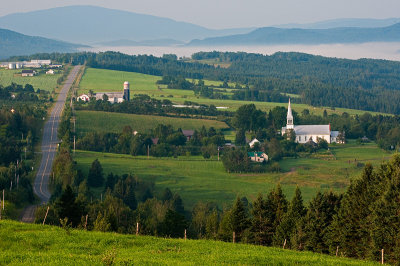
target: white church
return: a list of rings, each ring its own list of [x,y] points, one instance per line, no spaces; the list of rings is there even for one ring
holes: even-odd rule
[[[330,124],[326,125],[294,125],[294,122],[291,107],[290,98],[289,100],[287,118],[287,123],[286,127],[283,127],[281,133],[283,135],[290,132],[292,129],[295,134],[295,141],[299,143],[306,143],[310,141],[318,142],[318,139],[322,139],[326,140],[329,144],[332,143],[343,143],[343,141],[339,139],[339,131],[331,131],[331,127]]]

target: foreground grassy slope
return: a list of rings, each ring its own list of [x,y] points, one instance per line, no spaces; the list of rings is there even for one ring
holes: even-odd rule
[[[277,106],[282,106],[287,107],[286,103],[255,102],[247,101],[223,100],[202,98],[195,96],[193,91],[169,89],[167,89],[165,85],[157,85],[156,81],[161,79],[161,77],[131,72],[87,68],[80,84],[80,88],[79,93],[87,93],[91,88],[94,92],[107,91],[121,91],[123,88],[123,82],[128,80],[131,84],[131,98],[135,94],[146,94],[152,97],[160,99],[164,99],[166,98],[177,104],[182,104],[186,101],[193,101],[201,104],[214,105],[218,107],[228,107],[228,110],[233,111],[237,110],[241,105],[253,103],[261,110],[268,111]],[[334,113],[339,115],[345,112],[352,114],[363,114],[365,111],[341,108],[336,108],[334,111],[329,108],[323,108],[314,107],[303,104],[293,104],[292,107],[295,111],[300,112],[305,109],[309,109],[311,113],[321,115],[325,109],[327,110],[328,114]],[[205,84],[219,86],[222,82],[205,80]]]
[[[203,125],[207,128],[212,127],[219,129],[229,128],[226,123],[214,120],[202,119],[179,118],[148,115],[142,115],[106,112],[94,111],[76,111],[77,121],[76,123],[78,134],[89,132],[122,132],[123,127],[127,125],[131,126],[133,130],[140,132],[148,132],[159,124],[171,125],[176,129],[180,128],[183,129],[195,129],[199,130]]]
[[[143,236],[127,235],[121,235],[114,233],[89,232],[77,230],[71,230],[70,234],[58,227],[27,224],[8,221],[0,221],[0,264],[23,265],[96,265],[107,264],[112,261],[117,264],[128,265],[136,264],[141,265],[147,264],[168,265],[184,264],[197,265],[212,265],[229,264],[252,265],[262,264],[277,265],[358,265],[375,264],[372,262],[367,262],[335,257],[308,252],[299,252],[251,245],[227,243],[214,241],[171,239],[167,239]]]
[[[280,183],[286,195],[290,200],[297,185],[301,188],[304,200],[308,201],[315,195],[317,191],[328,190],[343,192],[353,178],[357,178],[363,169],[363,165],[367,162],[371,162],[376,165],[386,158],[390,157],[390,154],[383,151],[373,144],[359,146],[354,143],[343,146],[338,145],[331,148],[332,153],[328,152],[314,155],[309,158],[285,159],[279,162],[282,169],[281,173],[242,174],[226,173],[221,161],[217,161],[215,157],[210,160],[205,160],[199,156],[172,158],[135,157],[127,155],[81,151],[76,152],[74,159],[78,162],[78,166],[86,175],[92,163],[97,157],[102,164],[105,175],[111,172],[118,174],[132,173],[143,179],[155,182],[157,188],[160,192],[168,186],[172,191],[179,193],[183,199],[186,208],[191,209],[196,202],[203,201],[212,201],[217,203],[221,206],[232,203],[236,196],[245,196],[252,200],[256,197],[259,192],[266,193]]]
[[[8,86],[13,82],[21,85],[30,84],[36,89],[51,91],[57,87],[57,79],[63,74],[59,74],[51,75],[41,74],[37,76],[31,77],[23,77],[15,73],[21,72],[21,70],[8,70],[2,69],[4,70],[0,70],[0,85],[4,86]]]

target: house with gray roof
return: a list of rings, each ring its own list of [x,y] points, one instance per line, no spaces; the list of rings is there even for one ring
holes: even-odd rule
[[[281,133],[283,135],[290,132],[290,131],[294,132],[295,136],[295,141],[303,144],[312,141],[316,143],[319,139],[323,139],[330,143],[343,143],[344,141],[340,135],[339,131],[331,131],[331,124],[325,125],[294,125],[290,99],[289,100],[287,118],[287,123],[286,127],[283,127]]]

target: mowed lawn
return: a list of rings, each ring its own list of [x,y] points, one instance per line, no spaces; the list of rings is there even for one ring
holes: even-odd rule
[[[29,224],[5,220],[1,220],[0,225],[0,258],[1,264],[8,265],[135,265],[258,265],[262,264],[275,265],[372,265],[376,263],[372,262],[337,257],[304,251],[300,252],[256,245],[236,244],[210,240],[192,240],[160,238],[148,236],[125,235],[114,233],[90,232],[83,230],[71,229],[68,233],[60,227],[34,224]]]
[[[214,105],[217,107],[224,107],[231,111],[235,111],[241,106],[245,104],[255,104],[257,108],[267,112],[277,106],[287,107],[287,103],[261,102],[229,100],[212,99],[204,98],[196,96],[193,91],[185,90],[167,89],[165,85],[160,85],[155,83],[162,78],[161,77],[132,72],[118,71],[102,69],[87,68],[81,81],[79,93],[87,93],[90,89],[95,92],[116,91],[122,91],[124,81],[130,82],[131,98],[136,94],[145,94],[158,99],[168,99],[177,104],[182,104],[186,101],[192,101],[201,104]],[[365,111],[341,108],[332,109],[328,107],[314,107],[303,104],[292,104],[292,109],[300,113],[303,109],[309,109],[310,113],[322,115],[325,109],[328,114],[336,114],[341,115],[344,111],[352,115],[365,113]],[[222,82],[216,81],[205,80],[205,85],[209,85],[219,86]],[[226,91],[232,92],[231,88]],[[373,115],[378,113],[371,112]]]
[[[39,89],[44,90],[51,91],[57,87],[57,80],[62,74],[49,75],[43,74],[45,73],[32,77],[23,77],[17,73],[22,71],[21,69],[15,70],[2,69],[0,72],[0,85],[5,86],[11,85],[13,82],[17,84],[25,86],[25,84],[31,84],[35,89],[35,90]]]
[[[96,111],[76,111],[77,122],[76,120],[77,133],[81,135],[81,134],[89,132],[122,132],[123,127],[129,125],[134,130],[141,132],[148,132],[156,127],[158,124],[171,125],[176,129],[180,128],[183,129],[194,129],[199,130],[203,125],[207,128],[212,127],[216,129],[227,129],[229,128],[227,124],[223,122],[215,120],[201,119],[181,118],[147,115],[128,114]]]
[[[301,188],[305,201],[309,201],[317,191],[333,190],[342,193],[349,184],[351,179],[359,177],[366,162],[370,162],[377,166],[384,159],[390,158],[391,154],[383,151],[373,144],[358,146],[354,144],[349,144],[345,146],[331,146],[332,154],[320,154],[309,158],[287,159],[280,161],[282,173],[244,174],[234,174],[226,172],[221,162],[217,161],[215,157],[210,160],[205,160],[201,157],[158,158],[141,156],[135,157],[128,155],[77,151],[74,158],[78,162],[78,166],[86,175],[91,164],[96,158],[100,160],[106,174],[112,172],[116,174],[130,173],[146,180],[154,181],[159,192],[167,187],[181,195],[187,208],[191,209],[194,204],[199,201],[212,201],[217,203],[221,206],[232,203],[236,196],[245,196],[252,200],[260,193],[267,193],[280,182],[285,193],[290,200],[297,185]],[[357,162],[353,161],[356,157]]]

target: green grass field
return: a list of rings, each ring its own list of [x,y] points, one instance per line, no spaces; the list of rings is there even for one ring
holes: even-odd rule
[[[13,82],[20,85],[30,84],[36,89],[51,91],[57,87],[57,80],[62,74],[49,75],[43,74],[38,75],[33,77],[23,77],[16,73],[21,72],[21,69],[15,70],[2,69],[0,72],[0,85],[4,86],[8,86]]]
[[[257,102],[245,101],[209,99],[195,96],[193,91],[169,89],[164,85],[157,85],[156,81],[161,79],[161,77],[143,74],[139,73],[119,71],[100,69],[87,68],[80,84],[80,88],[79,93],[87,93],[91,88],[94,92],[109,91],[122,91],[124,81],[129,81],[131,85],[131,98],[135,94],[146,94],[154,98],[161,99],[168,99],[177,104],[182,104],[186,101],[193,101],[201,104],[214,105],[218,107],[228,107],[228,110],[233,111],[237,110],[241,105],[253,103],[261,110],[268,111],[277,106],[282,106],[287,107],[286,103]],[[334,113],[339,115],[346,112],[352,115],[365,113],[365,111],[341,108],[337,108],[333,110],[330,108],[324,108],[314,107],[303,104],[292,104],[293,110],[300,112],[305,109],[309,109],[312,114],[322,115],[323,111],[327,110],[328,114]],[[205,85],[210,85],[219,86],[222,82],[205,80]],[[378,113],[371,112],[373,115]]]
[[[194,204],[199,201],[212,201],[217,203],[221,206],[232,203],[236,196],[245,196],[252,200],[256,197],[259,192],[267,193],[279,183],[290,200],[297,185],[301,188],[305,201],[309,201],[317,191],[331,190],[339,192],[343,192],[353,178],[357,178],[363,170],[363,164],[370,162],[377,165],[391,156],[373,144],[358,146],[354,144],[348,144],[344,146],[331,146],[332,153],[327,152],[314,155],[309,158],[288,158],[279,162],[282,169],[282,173],[240,174],[226,173],[221,161],[217,161],[215,157],[210,160],[205,160],[201,157],[192,156],[188,157],[183,156],[178,158],[158,158],[141,156],[135,157],[127,155],[81,151],[77,151],[74,158],[78,163],[78,168],[87,174],[91,164],[97,157],[100,161],[106,174],[112,172],[116,174],[132,173],[143,179],[155,182],[156,188],[160,192],[167,187],[181,195],[187,208],[191,209]]]
[[[131,126],[133,130],[140,132],[148,132],[159,124],[171,125],[176,129],[180,128],[183,129],[195,129],[199,130],[204,125],[206,128],[213,127],[217,129],[225,129],[229,128],[226,123],[214,120],[202,119],[179,118],[147,115],[142,115],[118,113],[93,111],[76,111],[77,120],[76,125],[78,134],[81,134],[89,132],[122,132],[123,127],[127,125]]]
[[[4,220],[0,222],[0,263],[6,265],[109,265],[113,264],[122,265],[226,265],[258,265],[262,264],[275,265],[367,265],[376,263],[331,256],[308,252],[299,252],[275,248],[252,245],[227,243],[216,241],[175,239],[158,238],[146,236],[124,235],[113,233],[89,232],[81,230],[71,230],[69,234],[63,229],[53,226],[27,224]]]

